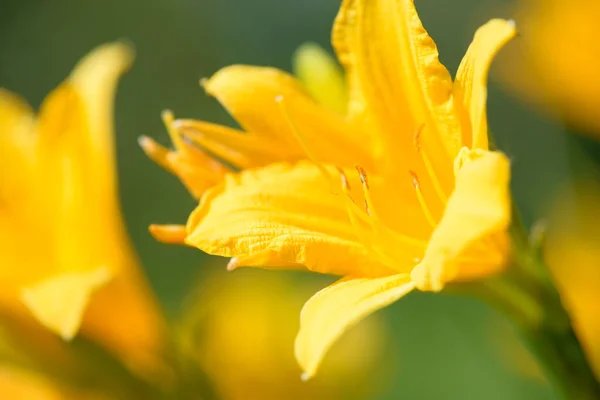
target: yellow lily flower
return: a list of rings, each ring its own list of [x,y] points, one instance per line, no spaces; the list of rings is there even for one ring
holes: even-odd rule
[[[600,16],[600,2],[585,0],[564,1],[560,0],[529,0],[520,2],[516,14],[517,19],[523,27],[521,38],[505,58],[503,76],[511,90],[520,97],[541,106],[553,118],[561,118],[577,128],[600,137],[600,78],[597,67],[600,62],[600,43],[597,39],[600,35],[600,27],[598,23]]]
[[[209,253],[232,258],[228,269],[249,265],[270,268],[302,268],[343,278],[317,293],[304,305],[295,353],[306,378],[313,376],[327,349],[347,328],[369,314],[401,298],[414,289],[439,291],[449,282],[481,278],[502,270],[509,250],[506,230],[510,222],[509,161],[502,153],[487,150],[486,85],[488,69],[494,55],[516,33],[513,22],[494,19],[479,29],[459,68],[454,82],[438,58],[437,48],[421,24],[412,0],[345,0],[333,27],[333,45],[347,75],[348,101],[344,115],[314,100],[292,76],[272,68],[231,65],[202,83],[208,94],[215,96],[238,122],[245,132],[200,121],[166,119],[177,150],[170,152],[145,137],[141,144],[149,155],[178,175],[201,201],[185,226],[151,227],[156,237],[164,241],[191,245]],[[191,180],[191,171],[211,174]],[[242,171],[224,174],[231,166]],[[195,159],[192,152],[203,153]]]
[[[118,78],[131,64],[133,53],[127,45],[116,43],[99,47],[81,61],[67,79],[45,99],[37,117],[21,97],[2,89],[0,95],[0,310],[14,316],[36,321],[68,341],[79,332],[109,349],[134,369],[146,371],[157,366],[163,333],[163,321],[128,239],[119,209],[115,165],[113,123],[113,101]]]

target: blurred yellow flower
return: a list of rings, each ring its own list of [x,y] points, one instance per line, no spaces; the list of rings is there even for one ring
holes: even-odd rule
[[[291,351],[298,325],[297,314],[300,310],[304,299],[314,292],[315,283],[301,282],[283,274],[272,275],[264,271],[251,270],[232,276],[220,271],[209,278],[196,290],[198,295],[193,298],[193,309],[181,330],[185,352],[193,355],[201,367],[210,377],[221,398],[233,400],[258,399],[264,400],[321,398],[326,399],[371,398],[386,382],[381,373],[390,376],[390,363],[382,363],[383,350],[389,347],[387,331],[382,320],[374,318],[350,331],[333,349],[323,366],[319,377],[308,383],[302,383],[298,378],[300,371]]]
[[[574,322],[575,330],[582,344],[596,375],[600,380],[600,247],[600,227],[597,223],[600,219],[600,186],[597,181],[578,182],[575,192],[567,191],[557,201],[550,215],[549,228],[545,250],[545,256],[559,290],[562,299]],[[566,193],[572,193],[571,197]]]
[[[87,337],[103,345],[138,371],[146,371],[157,366],[163,338],[163,321],[129,242],[119,209],[115,165],[113,123],[113,104],[117,79],[130,66],[133,52],[125,44],[115,43],[99,47],[81,61],[67,79],[45,99],[37,117],[22,98],[3,89],[0,96],[0,310],[15,317],[35,320],[65,339],[71,339],[80,331]]]
[[[344,0],[333,28],[333,44],[347,75],[348,101],[344,115],[314,100],[293,77],[276,69],[236,65],[222,69],[202,84],[208,93],[216,97],[239,123],[245,132],[200,121],[165,119],[177,150],[169,152],[148,138],[141,139],[142,148],[154,159],[178,175],[196,197],[205,192],[186,226],[151,227],[156,237],[170,243],[184,242],[211,254],[232,257],[229,269],[247,265],[271,268],[304,268],[316,272],[342,276],[341,280],[314,295],[303,307],[295,349],[306,379],[314,375],[327,349],[350,325],[415,289],[440,291],[447,282],[484,277],[502,270],[508,253],[507,227],[510,221],[509,160],[501,153],[487,150],[486,83],[489,66],[496,52],[516,33],[513,22],[494,19],[479,29],[459,68],[454,82],[438,58],[437,48],[421,24],[412,0]]]
[[[26,370],[15,368],[9,368],[0,364],[0,393],[5,399],[32,400],[67,400],[71,399],[92,400],[106,400],[107,398],[101,395],[86,393],[82,391],[77,391],[62,387],[58,384],[49,379]]]
[[[597,23],[600,19],[600,2],[591,0],[529,0],[520,2],[516,18],[521,28],[521,37],[507,55],[502,69],[505,80],[510,84],[510,88],[520,96],[546,107],[552,116],[562,118],[581,129],[600,135],[600,75],[597,68],[600,63],[600,27]]]

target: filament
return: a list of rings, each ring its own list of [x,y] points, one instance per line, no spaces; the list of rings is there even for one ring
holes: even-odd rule
[[[316,155],[312,151],[306,142],[303,136],[291,118],[284,104],[284,95],[279,95],[275,97],[275,101],[278,105],[282,114],[286,120],[289,125],[292,132],[295,138],[298,142],[301,148],[312,162],[314,163],[327,180],[332,187],[335,187],[333,178],[322,163],[318,159]]]
[[[354,232],[359,240],[364,243],[367,250],[386,265],[393,269],[395,262],[384,252],[380,250],[378,245],[371,240],[364,234],[364,230],[360,226],[359,218],[368,225],[374,232],[375,230],[372,222],[361,218],[363,214],[356,204],[350,193],[350,188],[348,184],[348,178],[340,167],[339,171],[342,183],[342,188],[344,195],[344,203]]]
[[[365,204],[365,208],[367,215],[372,216],[377,219],[379,219],[375,213],[375,207],[373,206],[373,202],[372,198],[370,194],[368,178],[366,173],[364,169],[358,165],[354,165],[358,173],[362,188]]]
[[[342,187],[346,196],[352,202],[352,212],[371,228],[378,238],[386,237],[390,237],[400,242],[403,242],[421,249],[425,247],[426,243],[420,240],[409,237],[398,233],[387,227],[375,212],[368,184],[368,179],[365,172],[362,168],[359,167],[359,174],[363,174],[364,180],[361,177],[361,184],[365,198],[365,205],[367,209],[366,215],[358,206],[351,195],[347,177],[342,169],[338,167],[342,181]]]
[[[427,154],[425,150],[421,148],[420,137],[423,130],[426,124],[421,124],[414,134],[414,146],[417,152],[420,156],[424,164],[427,173],[432,182],[432,184],[436,193],[444,205],[446,204],[448,199],[438,179],[434,169]]]
[[[414,171],[408,171],[412,179],[413,186],[415,189],[418,201],[422,209],[426,219],[428,221],[432,228],[436,228],[437,224],[425,201],[424,197],[421,190],[420,183],[418,177]]]

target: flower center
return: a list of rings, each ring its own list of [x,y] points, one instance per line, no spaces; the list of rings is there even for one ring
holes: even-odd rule
[[[403,249],[409,247],[413,249],[410,253],[422,254],[427,245],[424,241],[400,234],[387,226],[379,217],[375,209],[370,191],[369,180],[366,172],[359,164],[355,166],[361,185],[362,193],[364,200],[364,209],[359,207],[352,195],[348,177],[341,167],[337,167],[340,178],[344,204],[354,232],[357,238],[373,256],[385,265],[392,269],[397,269],[398,264],[407,265],[403,261],[408,254],[398,250],[399,246]],[[307,157],[312,161],[332,187],[334,193],[338,192],[340,187],[330,172],[312,151],[288,113],[284,103],[284,97],[280,94],[275,99],[288,123],[293,134]],[[412,266],[420,260],[410,255],[408,263]]]

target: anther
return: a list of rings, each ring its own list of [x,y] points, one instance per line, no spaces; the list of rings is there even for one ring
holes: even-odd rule
[[[369,189],[370,189],[369,184],[368,177],[364,169],[360,165],[355,165],[356,170],[358,173],[362,188],[364,198],[365,210],[367,215],[376,217],[375,214],[372,200]]]
[[[355,165],[355,167],[359,175],[360,180],[362,185],[363,185],[368,189],[370,189],[367,175],[364,169],[360,166],[359,165]]]
[[[421,137],[421,133],[423,130],[425,126],[425,124],[421,124],[414,133],[413,138],[413,144],[415,149],[417,153],[421,153],[421,145],[420,141]]]
[[[412,183],[415,189],[420,191],[420,183],[418,177],[414,171],[410,170],[408,170],[410,177],[411,175]]]

